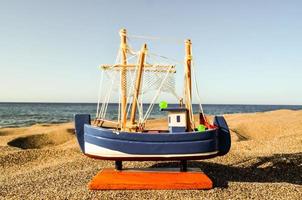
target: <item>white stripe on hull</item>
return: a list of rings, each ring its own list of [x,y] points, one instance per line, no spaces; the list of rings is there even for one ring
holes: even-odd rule
[[[85,143],[85,153],[88,154],[103,157],[161,157],[165,158],[174,157],[187,157],[202,156],[206,156],[213,155],[218,153],[218,151],[204,153],[186,154],[161,154],[147,155],[133,154],[129,154],[114,150],[112,150],[102,147],[86,142]]]

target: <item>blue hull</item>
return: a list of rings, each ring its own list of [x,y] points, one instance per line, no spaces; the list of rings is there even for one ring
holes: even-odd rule
[[[174,134],[168,133],[140,133],[116,132],[115,130],[92,126],[90,124],[90,116],[81,114],[75,116],[75,123],[77,138],[80,146],[83,153],[91,157],[109,160],[187,160],[202,159],[225,155],[229,151],[231,144],[230,133],[227,125],[223,117],[219,116],[215,116],[214,124],[218,127],[201,133],[199,132],[186,132]]]

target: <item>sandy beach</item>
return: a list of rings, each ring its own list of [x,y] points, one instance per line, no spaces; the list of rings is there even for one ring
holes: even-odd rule
[[[0,199],[7,199],[122,199],[221,199],[299,199],[302,195],[302,110],[297,111],[285,110],[278,110],[269,112],[244,114],[230,114],[225,116],[231,130],[232,140],[232,145],[230,153],[223,157],[207,160],[189,162],[189,166],[201,168],[214,182],[214,189],[205,191],[194,190],[124,191],[91,191],[87,190],[87,184],[93,176],[103,168],[114,167],[114,162],[95,160],[81,154],[74,135],[73,123],[57,124],[40,124],[29,127],[15,128],[0,128],[0,163],[1,167],[0,180]],[[173,162],[124,162],[124,166],[128,168],[163,167],[177,167],[179,163]],[[162,121],[157,121],[153,124],[160,124]]]

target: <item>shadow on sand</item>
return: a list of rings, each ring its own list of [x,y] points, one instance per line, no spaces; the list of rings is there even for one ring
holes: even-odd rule
[[[198,167],[213,180],[215,187],[220,187],[224,188],[228,187],[228,181],[237,182],[245,182],[276,183],[285,182],[295,184],[302,185],[302,153],[298,153],[294,154],[275,154],[272,156],[263,157],[259,157],[244,161],[235,165],[226,165],[215,163],[206,162],[198,161],[192,161],[188,162],[188,167]],[[165,163],[159,163],[151,166],[151,168],[155,168],[160,167],[164,168],[179,167],[179,162],[167,162]]]

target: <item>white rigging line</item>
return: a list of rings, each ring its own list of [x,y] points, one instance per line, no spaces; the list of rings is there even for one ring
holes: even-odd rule
[[[131,87],[128,89],[133,90],[134,86],[134,81],[135,83],[134,76],[133,74],[130,78],[131,78]],[[131,93],[130,91],[128,96],[127,94],[127,103],[128,101],[128,97],[130,101],[131,96],[132,98],[132,102],[134,97],[132,90]],[[128,117],[130,110],[131,104],[129,104],[128,107],[126,116]],[[137,65],[136,65],[134,73],[135,75],[137,72],[137,67],[138,69]]]
[[[108,90],[107,91],[107,92],[105,96],[105,100],[103,104],[102,103],[102,108],[100,114],[100,118],[105,119],[106,113],[108,107],[108,103],[110,99],[111,94],[113,85],[114,85],[115,78],[111,79],[110,89]]]
[[[96,118],[98,118],[100,104],[100,100],[101,96],[102,86],[104,74],[104,72],[102,69],[101,74],[101,78],[99,87],[98,98],[97,109],[96,114]]]
[[[130,44],[130,40],[128,36],[127,38],[128,42],[127,45],[127,49],[129,52],[129,54],[135,55],[139,55],[139,51],[134,51]]]
[[[102,117],[104,120],[107,112],[107,110],[108,106],[112,91],[112,88],[114,84],[115,79],[114,79],[111,84],[108,95],[107,96],[106,104],[105,105],[104,112]]]
[[[136,54],[132,55],[132,56],[127,58],[126,60],[127,62],[133,58],[138,56],[136,55],[138,54]]]
[[[183,62],[180,61],[176,59],[167,57],[168,56],[164,56],[151,52],[149,52],[150,55],[155,57],[159,57],[166,60],[171,61],[173,61],[177,63],[178,64],[183,65]]]
[[[173,67],[171,66],[170,65],[169,69],[166,74],[164,78],[161,83],[160,87],[158,89],[156,94],[153,98],[149,107],[145,114],[145,116],[143,120],[144,123],[146,120],[149,116],[153,108],[154,104],[154,103],[158,97],[161,91],[161,89],[169,74],[169,70]]]
[[[104,120],[106,113],[107,109],[109,100],[110,99],[111,91],[113,84],[113,81],[112,81],[111,82],[110,88],[111,88],[108,92],[108,89],[107,92],[105,96],[105,101],[102,102],[101,110],[99,111],[98,118],[103,118]],[[115,64],[118,63],[118,62],[120,58],[120,48],[117,53],[116,59],[115,60]],[[113,77],[109,75],[110,79],[112,80],[112,78]],[[114,66],[110,67],[113,68],[113,67]]]
[[[167,38],[159,37],[151,36],[135,35],[129,35],[128,33],[127,38],[141,39],[148,40],[159,40],[167,42],[179,43],[183,43],[183,40],[175,38]]]
[[[142,123],[143,119],[143,94],[141,91],[140,98],[140,105],[138,106],[139,110],[139,123]]]
[[[151,61],[151,57],[152,55],[152,60],[156,61],[157,63],[161,63],[154,57],[159,57],[167,60],[171,60],[181,65],[183,65],[183,63],[181,63],[181,62],[171,58],[165,57],[167,56],[162,56],[154,53],[150,53],[151,56],[150,57],[148,56],[150,59]],[[179,100],[182,98],[176,93],[175,89],[171,88],[173,87],[169,85],[166,86],[170,88],[171,89],[169,89],[172,94],[173,96],[174,94],[174,98],[175,96],[177,100]],[[157,84],[154,81],[153,85]],[[149,88],[150,88],[153,86],[151,85]]]
[[[195,123],[193,111],[192,102],[191,95],[187,94],[189,102],[190,102],[192,103],[188,106],[190,106],[190,110],[193,112],[189,113],[191,116],[191,121],[190,119],[191,126],[192,124],[194,128],[195,127]],[[191,91],[189,89],[189,84],[186,84],[187,90],[187,91]]]
[[[202,112],[202,115],[204,115],[203,107],[202,106],[201,101],[202,103],[201,99],[198,86],[197,81],[195,67],[194,62],[192,62],[192,67],[193,71],[192,69],[194,76],[194,80],[193,78],[196,92],[199,102],[200,111]]]

